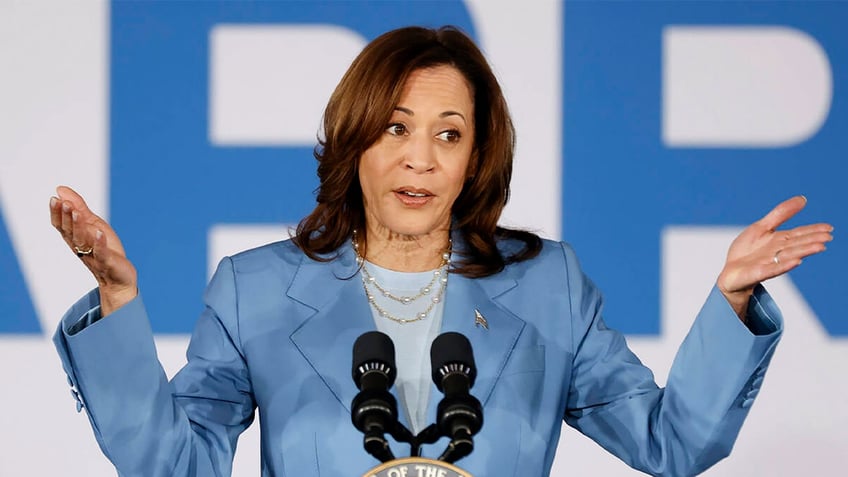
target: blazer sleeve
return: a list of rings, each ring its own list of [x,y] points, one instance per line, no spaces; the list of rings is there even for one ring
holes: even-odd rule
[[[237,437],[253,420],[255,405],[245,359],[241,353],[238,332],[237,295],[232,262],[224,258],[205,293],[206,307],[197,324],[187,354],[188,364],[169,383],[158,360],[152,333],[141,295],[104,319],[99,319],[98,292],[93,291],[76,303],[63,318],[53,338],[78,403],[78,409],[85,407],[100,447],[122,476],[229,476],[231,472]]]
[[[676,355],[665,388],[658,388],[651,373],[628,348],[622,335],[606,326],[601,315],[602,299],[598,290],[583,274],[570,248],[563,248],[566,258],[575,336],[572,379],[568,391],[565,421],[635,468],[652,475],[685,476],[698,474],[728,455],[762,382],[764,374],[783,329],[782,315],[762,286],[757,287],[748,307],[748,326],[742,323],[716,287],[712,290]]]

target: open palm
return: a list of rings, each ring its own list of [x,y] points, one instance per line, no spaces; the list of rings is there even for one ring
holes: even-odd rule
[[[745,229],[732,243],[729,249],[726,262],[717,282],[719,288],[739,315],[743,316],[750,296],[755,286],[762,281],[779,276],[800,265],[805,257],[824,251],[826,243],[832,240],[833,227],[829,224],[823,223],[801,226],[786,230],[776,230],[783,224],[806,206],[806,197],[796,196],[785,201],[778,205],[765,216]]]

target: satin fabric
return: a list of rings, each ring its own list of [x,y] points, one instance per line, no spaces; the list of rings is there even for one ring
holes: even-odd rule
[[[358,335],[376,328],[360,282],[351,246],[342,246],[332,262],[311,261],[288,240],[223,259],[205,294],[205,305],[188,348],[188,364],[169,383],[158,361],[142,296],[101,320],[96,289],[76,303],[63,318],[54,340],[75,394],[87,413],[102,450],[123,476],[229,476],[238,435],[253,421],[257,408],[261,423],[262,476],[356,476],[379,463],[362,449],[362,436],[350,422],[350,404],[357,391],[351,377],[351,348]],[[549,475],[563,420],[632,466],[653,475],[696,475],[728,454],[755,397],[782,330],[782,315],[763,288],[758,286],[749,306],[747,328],[736,316],[717,289],[712,290],[677,355],[664,390],[655,385],[652,373],[630,352],[622,335],[604,325],[600,292],[582,272],[572,249],[565,243],[545,241],[542,252],[534,259],[511,265],[494,276],[474,280],[452,274],[447,291],[442,331],[458,331],[472,342],[479,374],[472,392],[483,404],[484,422],[473,453],[456,464],[478,477]],[[445,440],[424,448],[424,456],[437,457],[447,445]],[[427,412],[432,423],[440,394],[433,388]],[[392,444],[396,457],[409,456],[408,446]],[[477,311],[486,319],[488,329],[475,320]],[[502,243],[504,251],[516,245]]]

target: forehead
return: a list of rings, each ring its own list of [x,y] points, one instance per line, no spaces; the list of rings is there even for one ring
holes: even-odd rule
[[[403,106],[411,102],[432,104],[434,107],[447,106],[469,110],[473,108],[473,98],[470,85],[464,75],[455,67],[446,65],[414,70],[409,76],[404,86],[399,105]]]

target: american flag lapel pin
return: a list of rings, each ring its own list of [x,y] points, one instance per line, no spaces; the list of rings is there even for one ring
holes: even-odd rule
[[[485,318],[481,313],[479,310],[475,309],[475,326],[479,327],[481,326],[487,330],[489,329],[487,320]]]

